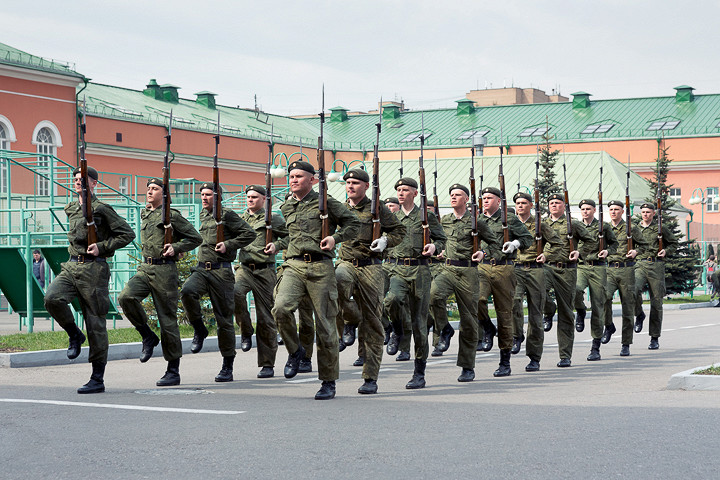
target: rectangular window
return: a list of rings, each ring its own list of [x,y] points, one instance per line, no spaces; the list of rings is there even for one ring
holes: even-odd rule
[[[36,195],[45,196],[49,195],[50,191],[50,184],[49,180],[50,168],[49,157],[38,157],[37,168]],[[39,149],[45,150],[48,148],[39,144]]]
[[[120,177],[119,179],[118,190],[121,194],[126,195],[128,194],[128,177]]]
[[[680,121],[666,121],[660,120],[662,121],[655,121],[650,124],[647,128],[648,131],[671,130],[675,129],[679,125]]]
[[[718,198],[719,192],[719,187],[708,187],[706,190],[707,197],[707,201],[706,206],[707,204],[706,212],[716,212],[720,211],[720,199]]]
[[[605,133],[609,131],[615,124],[595,124],[593,125],[588,125],[580,134],[594,134]]]
[[[487,135],[490,131],[485,129],[486,130],[469,130],[464,132],[456,139],[461,140],[469,139],[475,136],[483,137]]]
[[[0,193],[7,194],[7,184],[8,166],[8,162],[5,158],[0,158]]]
[[[399,141],[404,142],[416,142],[414,141],[420,142],[420,137],[424,134],[421,132],[417,132],[409,134],[401,140]],[[424,137],[425,139],[429,138],[432,134],[431,132],[425,132]]]
[[[669,190],[669,194],[670,198],[679,203],[681,202],[681,189],[679,188],[670,188]]]
[[[523,130],[518,136],[522,137],[543,136],[548,131],[548,127],[542,126],[544,127],[530,127]]]

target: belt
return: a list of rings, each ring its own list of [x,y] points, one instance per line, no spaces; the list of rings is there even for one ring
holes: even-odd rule
[[[635,261],[629,261],[627,262],[609,262],[608,266],[610,267],[617,268],[626,267],[630,267],[635,265]]]
[[[170,258],[161,258],[143,257],[143,263],[153,265],[159,265],[175,263],[175,260]]]
[[[462,267],[477,267],[478,263],[478,262],[473,261],[469,260],[454,260],[448,259],[443,262],[447,265],[451,266]]]
[[[410,266],[427,265],[430,263],[428,258],[399,257],[400,258],[388,258],[388,263],[390,263],[405,266]]]
[[[306,254],[290,257],[287,259],[292,260],[298,260],[306,262],[304,263],[309,263],[321,261],[330,260],[330,257],[322,254],[314,253],[311,254],[307,253]]]
[[[603,260],[591,260],[587,261],[584,261],[583,265],[592,266],[606,266],[607,264],[607,262]]]
[[[568,268],[572,269],[577,268],[577,263],[573,262],[550,262],[545,264],[551,266],[558,268]]]
[[[213,270],[223,268],[231,268],[231,263],[229,262],[198,262],[198,267],[203,268],[206,270]]]
[[[483,260],[479,263],[486,265],[498,266],[499,265],[514,265],[514,261],[512,260],[502,260],[498,261],[494,259],[489,259],[491,260]]]
[[[444,264],[447,262],[443,260],[435,257],[431,257],[430,259],[430,263],[433,264]]]
[[[97,257],[90,255],[71,255],[69,260],[72,262],[82,263],[101,262],[106,262],[106,257]]]
[[[515,263],[515,267],[526,268],[543,268],[543,264],[535,261],[530,261],[526,262],[517,262]]]
[[[639,259],[642,261],[655,262],[661,262],[664,260],[660,257],[645,257],[647,258],[643,258]]]
[[[363,267],[365,266],[381,264],[382,260],[378,258],[363,258],[359,259],[355,259],[347,260],[351,264],[356,267]]]
[[[244,267],[248,268],[252,271],[260,270],[272,267],[276,267],[274,262],[267,262],[265,263],[241,263]]]

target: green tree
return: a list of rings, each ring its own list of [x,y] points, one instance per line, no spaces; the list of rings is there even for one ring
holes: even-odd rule
[[[547,205],[549,196],[553,194],[562,192],[562,187],[560,183],[556,181],[555,165],[559,154],[559,150],[553,149],[550,141],[553,137],[550,134],[549,124],[546,123],[548,127],[546,133],[542,136],[544,143],[540,150],[540,167],[538,183],[540,192],[541,210],[543,213],[547,213]]]

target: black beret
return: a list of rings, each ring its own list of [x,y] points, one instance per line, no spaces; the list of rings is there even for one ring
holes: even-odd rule
[[[89,177],[97,181],[99,177],[97,170],[92,167],[88,166],[87,168],[87,172],[88,176]],[[80,167],[78,167],[73,170],[73,177],[79,173],[81,173],[81,171]]]
[[[564,202],[564,200],[563,196],[557,193],[553,194],[551,194],[548,198],[548,202],[552,201],[553,200],[558,200]]]
[[[162,179],[155,177],[153,177],[149,179],[148,178],[146,186],[150,187],[150,184],[155,184],[160,187],[162,188],[164,185]]]
[[[654,203],[643,203],[640,208],[643,209],[647,209],[656,210],[656,207]]]
[[[481,194],[489,193],[494,195],[500,198],[502,198],[502,193],[499,188],[493,187],[487,187],[482,190]]]
[[[254,191],[258,193],[263,196],[267,195],[266,194],[266,190],[263,186],[257,185],[250,185],[246,187],[246,194],[251,191]]]
[[[396,182],[394,188],[397,190],[398,187],[403,185],[417,189],[418,187],[418,183],[414,179],[407,177],[403,177]]]
[[[206,189],[214,190],[214,182],[205,182],[200,185],[199,191]]]
[[[351,178],[364,182],[368,182],[370,181],[368,173],[364,169],[356,168],[348,171],[342,178],[346,181]]]
[[[465,194],[469,196],[470,193],[468,188],[465,186],[457,183],[452,185],[449,188],[449,193],[452,193],[452,191],[457,189],[462,190]]]
[[[617,206],[623,208],[624,208],[624,203],[618,200],[612,200],[606,205],[609,207],[613,206]]]
[[[594,209],[596,206],[596,204],[594,200],[590,199],[584,199],[580,201],[579,206],[580,207],[584,206],[585,205],[589,205],[593,207]]]
[[[389,197],[384,200],[384,203],[392,203],[400,205],[399,204],[399,200],[395,197]]]
[[[525,199],[531,203],[533,203],[533,199],[529,193],[525,192],[519,192],[514,195],[513,200],[516,203],[519,198],[521,198]]]
[[[314,175],[316,172],[313,166],[309,162],[301,161],[295,161],[288,166],[288,173],[295,169],[299,169],[307,172]]]
[[[434,207],[434,201],[432,200],[428,200],[427,202],[427,206],[430,207]]]

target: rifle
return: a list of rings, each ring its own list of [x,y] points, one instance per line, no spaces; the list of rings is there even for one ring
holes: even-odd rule
[[[440,219],[439,201],[437,193],[437,180],[438,176],[437,167],[437,154],[435,154],[434,161],[435,165],[434,178],[433,199],[434,207],[434,212],[439,221]]]
[[[564,185],[564,196],[565,210],[567,233],[567,238],[569,246],[570,252],[575,251],[573,239],[572,224],[572,219],[570,211],[569,193],[567,188],[566,167],[566,161],[564,149],[564,144],[563,147],[563,163]]]
[[[504,148],[503,145],[502,126],[500,132],[500,161],[498,178],[501,192],[501,220],[503,232],[503,244],[509,242],[509,230],[507,216],[507,205],[505,183],[503,168],[503,152]]]
[[[222,220],[222,209],[221,205],[222,197],[222,192],[219,181],[218,154],[218,148],[220,140],[220,113],[218,113],[217,135],[213,136],[215,143],[215,153],[213,159],[213,209],[212,214],[216,224],[216,243],[224,242],[224,228]]]
[[[539,185],[539,168],[540,164],[539,159],[539,144],[536,148],[536,173],[534,185],[535,218],[535,231],[536,251],[538,256],[542,254],[543,250],[541,226],[540,192]]]
[[[599,212],[599,218],[598,241],[598,245],[599,251],[604,250],[604,237],[603,208],[602,178],[603,170],[603,158],[601,152],[600,176],[598,197],[599,203],[598,202]]]
[[[84,98],[83,103],[82,122],[80,127],[81,137],[80,151],[81,189],[80,197],[82,201],[82,209],[88,230],[87,237],[87,242],[88,246],[97,243],[97,231],[93,216],[92,201],[92,192],[89,185],[89,180],[87,168],[87,162],[85,154],[86,112],[86,102]]]
[[[474,162],[475,148],[471,146],[471,165],[469,182],[470,186],[471,212],[471,224],[472,248],[471,256],[479,250],[478,223],[478,207],[476,195],[474,171]]]
[[[401,148],[400,155],[401,156],[400,161],[399,174],[400,178],[403,178],[403,151]]]
[[[162,223],[164,227],[164,235],[163,246],[172,243],[172,239],[173,229],[171,223],[171,215],[170,208],[171,200],[169,188],[170,176],[170,150],[171,142],[172,120],[172,109],[170,115],[167,135],[165,136],[166,142],[166,150],[164,158],[163,175],[162,217]]]
[[[371,203],[372,229],[372,241],[379,239],[381,235],[380,208],[379,174],[379,139],[381,131],[382,121],[382,98],[380,104],[379,120],[376,124],[377,131],[376,136],[376,142],[374,150],[373,165]]]
[[[271,133],[269,145],[269,156],[265,176],[266,187],[265,210],[265,226],[266,230],[265,239],[266,246],[272,242],[272,219],[271,215],[272,203],[272,194],[271,196],[272,183],[271,166],[273,162],[274,136],[274,123],[271,126]]]
[[[663,250],[662,223],[662,210],[661,187],[660,166],[661,144],[658,140],[658,157],[657,174],[656,197],[657,225],[658,230],[657,234],[658,242],[658,252]]]
[[[431,243],[428,219],[425,171],[423,161],[424,142],[425,138],[424,133],[424,113],[421,117],[422,132],[420,138],[419,174],[420,204],[421,222],[423,230],[423,246]]]
[[[319,115],[320,117],[320,135],[318,139],[317,159],[319,168],[318,172],[319,188],[319,213],[321,221],[321,239],[323,239],[330,235],[329,228],[329,223],[327,205],[327,184],[325,172],[325,166],[323,144],[323,127],[325,119],[324,108],[324,85],[323,83],[322,92],[322,110]]]
[[[629,187],[630,185],[630,155],[628,155],[628,159],[626,177],[626,192],[625,199],[626,221],[626,227],[627,249],[629,251],[633,249],[633,245],[631,227],[630,199]]]

